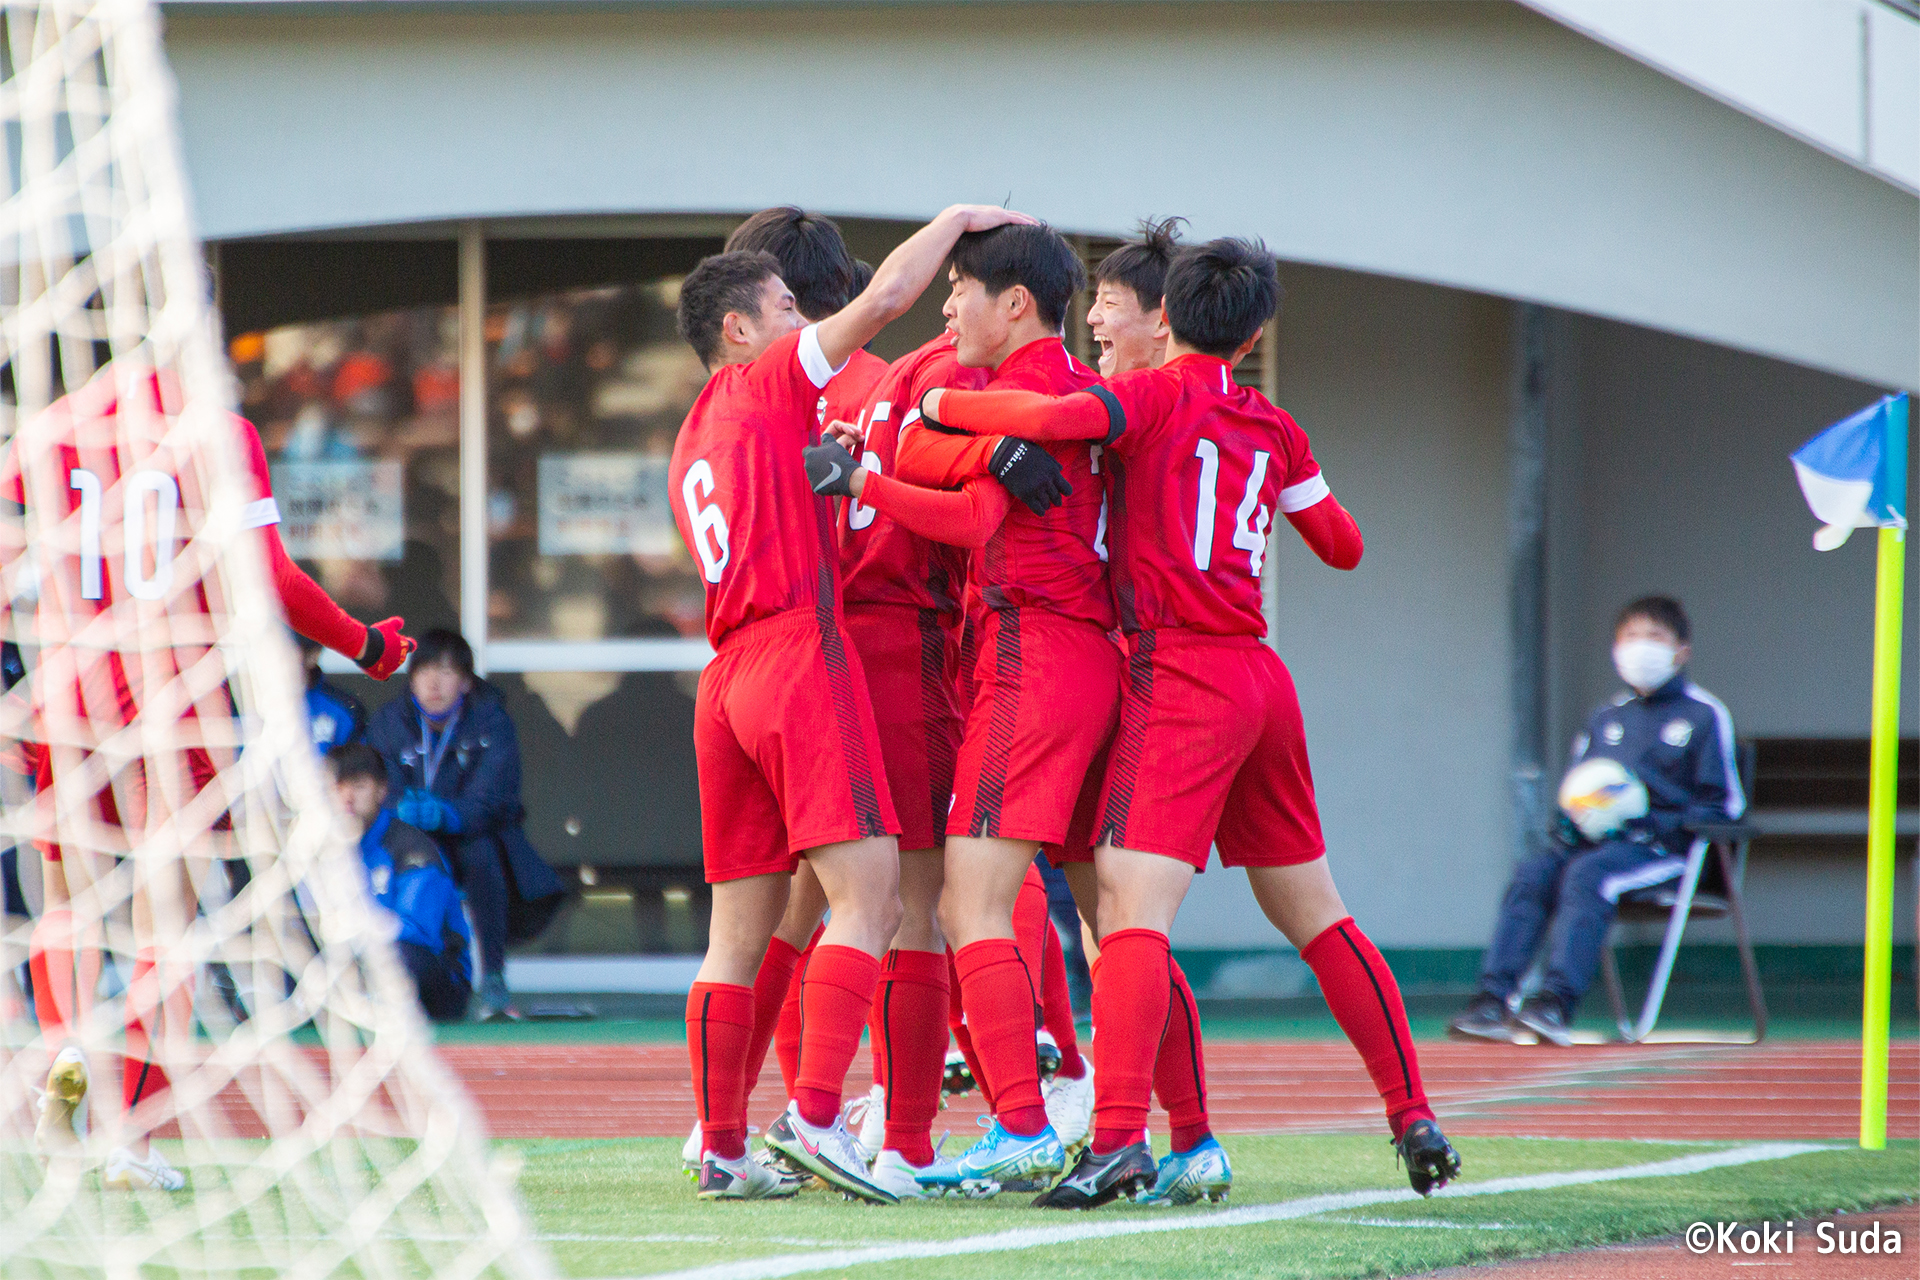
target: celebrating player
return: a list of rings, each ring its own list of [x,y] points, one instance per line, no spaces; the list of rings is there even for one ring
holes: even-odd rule
[[[14,603],[8,620],[32,659],[29,702],[36,727],[18,726],[36,777],[34,822],[47,903],[32,932],[29,961],[43,1042],[56,1049],[36,1128],[37,1143],[49,1155],[83,1154],[87,1138],[89,1066],[75,1035],[88,1016],[99,964],[91,929],[77,926],[72,904],[90,893],[121,858],[132,858],[132,921],[137,954],[127,992],[123,1095],[136,1137],[108,1156],[107,1185],[180,1190],[185,1181],[145,1139],[162,1115],[167,1081],[155,1040],[181,1045],[192,1032],[188,984],[166,973],[169,945],[184,936],[198,901],[185,859],[168,856],[174,825],[191,806],[212,818],[227,808],[214,780],[232,753],[199,726],[233,719],[232,693],[219,680],[194,697],[190,672],[209,659],[211,633],[203,619],[221,606],[218,580],[208,573],[176,574],[176,567],[217,557],[209,539],[257,530],[264,561],[294,630],[357,661],[375,679],[391,676],[413,646],[394,617],[369,628],[348,616],[288,557],[280,540],[265,453],[250,422],[224,418],[244,473],[239,510],[218,521],[208,466],[179,426],[182,398],[170,378],[111,367],[22,427],[0,472],[0,569],[7,602],[38,594],[31,608]],[[81,639],[114,613],[137,626],[141,659]],[[158,727],[181,747],[162,751],[127,749],[125,729]]]
[[[1095,1139],[1069,1176],[1035,1203],[1055,1207],[1091,1207],[1150,1184],[1158,1175],[1143,1135],[1155,1050],[1170,1009],[1168,926],[1215,842],[1226,866],[1245,866],[1261,907],[1300,950],[1386,1102],[1389,1122],[1415,1190],[1425,1193],[1457,1174],[1459,1162],[1427,1105],[1398,987],[1383,959],[1346,912],[1327,868],[1297,700],[1285,667],[1265,644],[1259,578],[1273,509],[1279,508],[1326,563],[1352,569],[1363,551],[1358,529],[1331,493],[1297,424],[1230,376],[1276,310],[1279,289],[1274,259],[1262,246],[1235,239],[1181,251],[1167,275],[1164,307],[1171,332],[1164,366],[1117,375],[1108,386],[1061,398],[1002,392],[930,393],[921,406],[926,420],[972,431],[1011,431],[1036,439],[1102,440],[1113,463],[1116,596],[1131,646],[1120,732],[1102,799],[1098,850],[1102,966],[1095,982],[1094,1017],[1103,1031]],[[999,446],[987,438],[962,446],[976,466]]]
[[[752,1198],[791,1193],[791,1185],[745,1155],[745,1071],[754,1023],[753,982],[787,903],[790,874],[804,856],[825,889],[833,914],[802,986],[804,1026],[795,1098],[767,1135],[767,1144],[844,1191],[884,1204],[896,1198],[873,1182],[840,1117],[840,1092],[874,994],[882,956],[900,921],[896,819],[862,668],[844,625],[831,507],[808,489],[801,451],[816,438],[817,400],[851,356],[917,299],[961,234],[1028,220],[988,206],[955,206],[890,253],[860,297],[828,320],[806,325],[770,254],[726,252],[703,261],[681,286],[679,329],[713,373],[679,433],[668,472],[677,523],[706,581],[708,634],[718,652],[700,681],[695,728],[703,817],[703,855],[715,895],[708,951],[688,1000],[689,1051],[703,1131],[700,1195],[709,1198]]]

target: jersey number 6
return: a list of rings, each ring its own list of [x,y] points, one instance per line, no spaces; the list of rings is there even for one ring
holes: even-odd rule
[[[1234,547],[1248,551],[1250,575],[1257,578],[1261,573],[1271,516],[1271,508],[1259,505],[1260,491],[1266,477],[1270,454],[1264,450],[1255,452],[1244,494],[1236,513],[1232,543]],[[1216,511],[1216,491],[1219,469],[1219,449],[1215,442],[1202,438],[1197,441],[1194,455],[1201,463],[1193,550],[1196,567],[1205,573],[1211,567]]]
[[[682,480],[681,495],[691,526],[693,548],[701,563],[705,581],[718,584],[730,557],[727,522],[717,503],[704,501],[714,492],[715,478],[711,465],[704,459],[696,459],[689,467]]]

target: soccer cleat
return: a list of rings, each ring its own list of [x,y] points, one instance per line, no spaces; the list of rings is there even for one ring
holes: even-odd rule
[[[1038,1072],[1043,1083],[1050,1081],[1057,1075],[1062,1063],[1062,1055],[1056,1040],[1050,1032],[1042,1028],[1036,1032],[1036,1053]]]
[[[1147,1142],[1134,1142],[1105,1155],[1096,1155],[1090,1146],[1083,1151],[1070,1173],[1053,1187],[1034,1198],[1033,1207],[1071,1209],[1092,1209],[1122,1196],[1133,1197],[1156,1182],[1157,1170]]]
[[[941,1089],[943,1107],[946,1098],[963,1095],[975,1090],[976,1082],[964,1055],[959,1049],[951,1049],[946,1056]]]
[[[875,1183],[852,1135],[847,1132],[843,1118],[836,1115],[832,1125],[824,1128],[812,1126],[799,1114],[797,1105],[790,1103],[765,1136],[765,1144],[852,1197],[880,1204],[895,1204],[899,1198]]]
[[[872,1181],[900,1200],[941,1197],[955,1186],[948,1176],[955,1161],[936,1159],[925,1167],[912,1166],[899,1152],[884,1148],[875,1159],[871,1171]]]
[[[40,1152],[47,1157],[79,1155],[84,1151],[89,1134],[88,1114],[89,1066],[84,1053],[79,1047],[70,1045],[59,1051],[49,1069],[35,1130],[36,1143]]]
[[[996,1118],[991,1121],[987,1133],[955,1161],[950,1174],[937,1178],[939,1184],[956,1188],[970,1196],[990,1196],[1003,1189],[1032,1189],[1049,1184],[1065,1165],[1065,1151],[1050,1125],[1034,1136],[1018,1136],[1007,1131]],[[922,1184],[937,1181],[922,1173]]]
[[[700,1179],[703,1160],[703,1135],[701,1123],[696,1120],[688,1137],[684,1143],[681,1152],[682,1168],[687,1177],[697,1185]]]
[[[1514,1016],[1519,1025],[1536,1034],[1540,1039],[1562,1047],[1567,1047],[1573,1043],[1565,1009],[1557,997],[1543,993],[1526,1000]]]
[[[1232,1185],[1232,1171],[1227,1155],[1216,1139],[1210,1136],[1187,1152],[1170,1154],[1159,1162],[1156,1177],[1151,1187],[1136,1197],[1141,1204],[1159,1206],[1187,1205],[1200,1201],[1226,1201]]]
[[[127,1147],[119,1147],[110,1154],[103,1175],[103,1185],[110,1189],[127,1190],[158,1190],[172,1192],[183,1191],[186,1186],[185,1176],[168,1162],[157,1149],[151,1149],[145,1159],[136,1158]]]
[[[1459,1039],[1491,1041],[1512,1044],[1514,1037],[1513,1023],[1505,1001],[1494,995],[1483,993],[1476,996],[1466,1009],[1452,1019],[1448,1027],[1449,1036]]]
[[[1412,1188],[1418,1194],[1426,1196],[1449,1183],[1461,1171],[1462,1161],[1437,1125],[1432,1120],[1420,1119],[1410,1124],[1394,1144],[1398,1159],[1404,1161]]]
[[[1090,1130],[1094,1104],[1094,1068],[1091,1061],[1083,1058],[1083,1075],[1077,1079],[1056,1075],[1046,1090],[1045,1105],[1047,1117],[1064,1149],[1070,1152],[1086,1141]]]
[[[783,1176],[760,1161],[748,1156],[729,1160],[705,1151],[699,1170],[698,1198],[712,1200],[742,1200],[788,1198],[798,1193],[798,1183]]]
[[[868,1094],[850,1101],[845,1108],[845,1122],[850,1132],[855,1133],[855,1139],[865,1160],[871,1164],[884,1145],[886,1100],[884,1087],[876,1083],[871,1088]]]

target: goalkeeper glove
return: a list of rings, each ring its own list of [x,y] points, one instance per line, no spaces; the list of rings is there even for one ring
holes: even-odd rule
[[[365,645],[356,662],[371,678],[384,681],[397,671],[417,645],[416,641],[402,634],[404,620],[398,617],[392,617],[368,627]]]
[[[1052,507],[1060,505],[1073,491],[1060,464],[1047,450],[1032,442],[1016,437],[1005,437],[995,449],[989,461],[989,468],[994,477],[1017,499],[1036,515],[1043,515]]]
[[[397,816],[404,822],[426,832],[444,831],[452,835],[460,832],[463,825],[458,813],[448,801],[420,788],[409,788],[396,806]]]
[[[851,478],[858,465],[852,455],[837,441],[829,439],[802,451],[811,490],[817,495],[824,496],[853,497]]]

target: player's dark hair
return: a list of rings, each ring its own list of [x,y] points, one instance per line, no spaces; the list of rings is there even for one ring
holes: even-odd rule
[[[1277,313],[1281,292],[1275,257],[1260,240],[1222,238],[1178,250],[1166,274],[1164,299],[1171,332],[1182,344],[1218,358],[1230,358]]]
[[[1631,620],[1644,619],[1669,630],[1681,644],[1690,643],[1690,622],[1680,602],[1667,595],[1649,595],[1632,600],[1620,610],[1614,625],[1615,634]]]
[[[1041,321],[1053,330],[1062,328],[1073,295],[1086,286],[1086,272],[1078,256],[1061,235],[1044,225],[1008,224],[985,231],[961,234],[948,261],[957,274],[977,281],[996,297],[1016,284],[1024,286],[1033,297]]]
[[[727,252],[758,251],[771,254],[777,261],[779,275],[794,295],[797,310],[809,321],[822,321],[842,309],[859,290],[854,287],[855,263],[834,220],[787,205],[759,211],[734,230],[724,246]]]
[[[449,665],[469,680],[475,676],[473,651],[467,641],[457,632],[443,628],[429,629],[419,640],[418,646],[412,656],[410,670],[432,665]]]
[[[860,295],[872,281],[876,271],[875,266],[863,259],[854,259],[852,283],[849,300]]]
[[[1142,311],[1152,311],[1160,306],[1164,295],[1167,272],[1178,247],[1179,226],[1185,222],[1184,218],[1170,217],[1158,221],[1143,219],[1137,227],[1140,239],[1128,242],[1106,256],[1094,269],[1093,282],[1123,285],[1135,293]]]
[[[327,761],[334,779],[340,783],[369,778],[387,785],[389,776],[385,763],[377,749],[364,742],[355,742],[334,747],[327,754]]]
[[[711,367],[720,354],[724,318],[729,312],[758,315],[765,281],[780,274],[779,261],[764,251],[725,252],[704,258],[682,282],[676,317],[679,332],[705,364]]]

